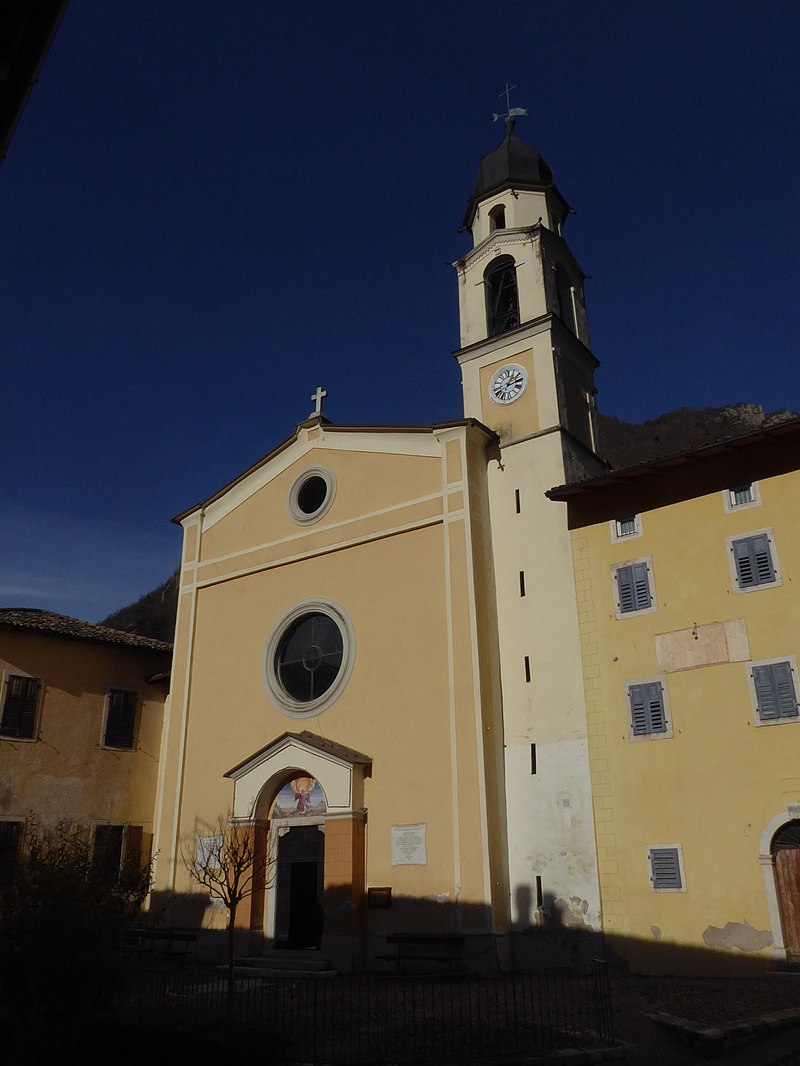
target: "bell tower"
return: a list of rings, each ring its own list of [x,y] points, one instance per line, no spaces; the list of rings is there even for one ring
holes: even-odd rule
[[[465,417],[475,417],[496,431],[505,445],[537,433],[555,430],[563,435],[565,480],[603,468],[597,457],[594,372],[598,364],[590,350],[583,290],[584,275],[562,235],[570,207],[555,185],[551,169],[535,148],[521,141],[515,133],[516,116],[524,111],[516,108],[504,117],[506,132],[500,145],[482,159],[476,183],[464,216],[463,229],[472,234],[473,248],[454,264],[459,281],[460,347],[455,354],[462,368]]]
[[[530,950],[531,937],[513,937],[514,932],[539,925],[577,924],[599,930],[599,892],[572,546],[564,505],[547,499],[547,489],[605,469],[597,451],[594,374],[598,364],[590,349],[583,291],[584,275],[562,235],[570,208],[554,183],[552,171],[536,149],[517,138],[515,122],[522,109],[508,110],[503,141],[483,158],[463,222],[474,246],[457,263],[461,347],[454,353],[461,367],[465,416],[478,419],[499,435],[499,449],[487,464],[504,736],[509,883],[514,951]]]

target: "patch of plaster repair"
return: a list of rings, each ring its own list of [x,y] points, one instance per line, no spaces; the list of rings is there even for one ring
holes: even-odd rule
[[[662,932],[661,928],[655,925],[651,925],[650,930],[653,937],[657,940],[662,937]]]
[[[574,895],[568,901],[560,898],[555,901],[554,908],[558,916],[558,923],[565,928],[591,928],[591,924],[585,919],[588,912],[588,901]]]
[[[747,952],[759,951],[774,944],[773,934],[768,930],[760,931],[753,928],[745,919],[743,922],[729,922],[722,928],[710,926],[703,932],[703,939],[706,945],[710,947]]]

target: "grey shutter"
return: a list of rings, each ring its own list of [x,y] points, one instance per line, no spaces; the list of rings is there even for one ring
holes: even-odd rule
[[[632,566],[633,575],[635,606],[634,610],[641,610],[649,607],[651,603],[649,584],[648,568],[646,563],[637,563]]]
[[[775,578],[774,569],[772,563],[768,537],[764,534],[750,538],[756,576],[758,584],[774,582]]]
[[[0,735],[26,739],[34,738],[36,714],[41,684],[40,679],[11,674],[8,679],[0,729]]]
[[[635,563],[618,567],[615,573],[618,591],[620,613],[627,613],[647,609],[651,604],[651,598],[649,584],[648,567],[646,563]]]
[[[616,576],[618,592],[620,613],[626,613],[635,610],[634,586],[633,577],[633,570],[632,566],[621,566],[616,571]]]
[[[111,747],[122,748],[133,748],[134,733],[137,703],[137,693],[129,691],[112,689],[109,693],[104,744]]]
[[[663,689],[660,682],[650,682],[629,686],[629,697],[631,709],[631,721],[634,736],[638,736],[661,732],[665,732],[667,728],[663,696]]]
[[[758,716],[763,721],[767,721],[798,716],[799,712],[790,662],[782,662],[752,667],[752,674],[756,693]]]
[[[775,576],[769,545],[769,537],[765,534],[760,534],[735,541],[733,546],[739,586],[743,588],[774,582]]]
[[[651,876],[653,888],[662,890],[669,889],[682,889],[682,882],[678,848],[652,848],[650,852]]]

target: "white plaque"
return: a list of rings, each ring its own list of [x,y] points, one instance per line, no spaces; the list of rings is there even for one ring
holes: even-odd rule
[[[408,865],[427,865],[426,844],[426,824],[422,823],[414,825],[392,825],[391,830],[391,866]]]

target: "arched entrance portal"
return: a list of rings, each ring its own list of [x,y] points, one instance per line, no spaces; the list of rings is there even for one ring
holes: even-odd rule
[[[771,846],[774,867],[775,885],[787,959],[800,962],[800,819],[796,819],[783,825],[774,835]]]
[[[365,890],[366,808],[364,804],[364,782],[371,772],[371,757],[306,731],[298,734],[285,733],[226,773],[234,785],[233,814],[235,820],[254,826],[257,861],[267,876],[241,913],[242,928],[250,927],[252,949],[259,943],[287,948],[321,949],[337,969],[347,972],[358,964],[362,931],[362,913]]]

